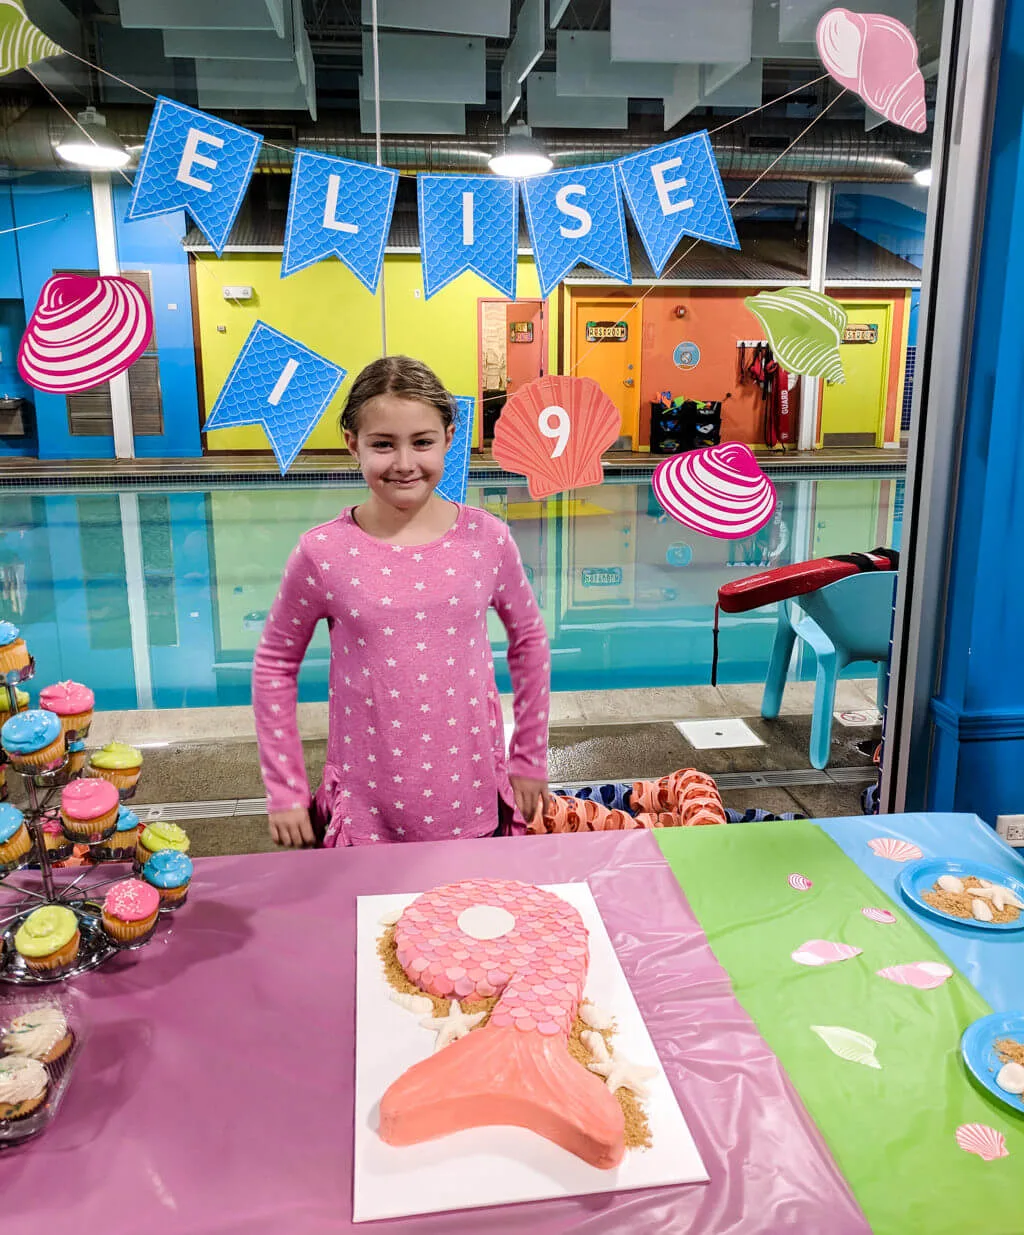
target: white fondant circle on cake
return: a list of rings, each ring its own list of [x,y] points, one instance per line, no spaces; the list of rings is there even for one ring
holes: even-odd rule
[[[465,934],[477,940],[491,940],[505,935],[514,929],[516,923],[513,915],[503,907],[478,904],[465,909],[459,916],[457,922],[460,930]]]

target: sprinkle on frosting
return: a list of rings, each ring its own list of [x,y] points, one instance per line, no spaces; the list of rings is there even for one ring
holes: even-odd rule
[[[13,1106],[20,1103],[37,1099],[46,1091],[48,1080],[46,1069],[38,1060],[19,1056],[0,1057],[0,1103]]]
[[[178,888],[190,882],[193,872],[193,863],[184,853],[169,849],[154,853],[142,869],[145,879],[155,887],[167,889]]]
[[[125,922],[134,922],[141,921],[155,914],[159,907],[159,896],[155,889],[138,879],[127,879],[114,884],[108,891],[104,900],[104,912]]]
[[[52,1005],[42,1005],[14,1018],[0,1038],[3,1048],[9,1055],[22,1056],[39,1059],[48,1054],[67,1034],[67,1022],[61,1009]]]
[[[70,819],[89,821],[108,815],[118,807],[119,801],[118,791],[115,786],[100,778],[74,780],[64,787],[61,794],[61,810]]]
[[[15,835],[24,822],[22,812],[9,803],[0,803],[0,843],[5,843]]]
[[[39,700],[41,706],[60,716],[77,715],[91,711],[94,707],[95,699],[93,691],[88,687],[70,680],[66,680],[44,688],[40,693]]]
[[[184,830],[176,824],[165,822],[156,822],[146,827],[141,834],[140,841],[144,847],[154,853],[168,849],[176,850],[186,854],[190,846],[189,838]]]
[[[62,727],[59,718],[51,712],[38,709],[33,709],[13,715],[5,722],[0,730],[0,743],[7,752],[15,754],[24,754],[33,753],[43,749],[55,741],[62,734]]]
[[[124,743],[115,741],[105,745],[102,749],[93,753],[90,760],[91,764],[95,767],[113,770],[120,770],[133,769],[141,766],[143,758],[139,750]]]
[[[44,957],[58,951],[71,941],[78,930],[77,918],[71,910],[64,906],[48,905],[39,908],[31,912],[15,935],[15,947],[20,954],[30,958]]]
[[[139,823],[138,817],[132,810],[122,804],[118,809],[117,826],[117,831],[122,832],[126,832],[138,827]]]
[[[5,647],[15,642],[20,636],[20,631],[18,627],[7,621],[0,621],[0,647]]]

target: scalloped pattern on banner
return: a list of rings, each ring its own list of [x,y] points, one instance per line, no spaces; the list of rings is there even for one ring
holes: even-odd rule
[[[510,178],[419,174],[417,178],[418,211],[425,294],[427,300],[464,272],[472,271],[510,300],[515,300],[517,281],[518,220],[518,182]]]
[[[476,396],[454,396],[458,411],[453,439],[445,458],[444,470],[436,491],[438,495],[450,501],[464,503],[467,491],[474,416],[476,404]]]

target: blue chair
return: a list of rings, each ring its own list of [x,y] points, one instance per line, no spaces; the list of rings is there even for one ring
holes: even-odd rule
[[[810,763],[817,769],[825,769],[829,760],[836,683],[842,670],[854,662],[867,661],[878,663],[877,708],[883,710],[896,572],[861,572],[799,597],[799,611],[791,600],[782,601],[763,696],[761,716],[772,719],[779,714],[793,647],[798,636],[812,648],[818,659],[810,745]]]

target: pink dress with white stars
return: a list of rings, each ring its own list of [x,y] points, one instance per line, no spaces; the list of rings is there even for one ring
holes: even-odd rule
[[[509,773],[546,780],[550,658],[547,635],[517,548],[505,523],[482,511],[461,505],[455,524],[443,538],[422,546],[395,546],[370,536],[357,525],[350,510],[303,535],[290,558],[255,655],[253,678],[254,711],[268,812],[311,805],[296,715],[297,673],[318,619],[328,620],[331,647],[328,752],[316,808],[328,822],[325,846],[492,835],[498,826],[498,798],[514,809]],[[487,609],[493,605],[509,633],[508,661],[514,692],[515,731],[506,763],[502,714],[487,629]]]

